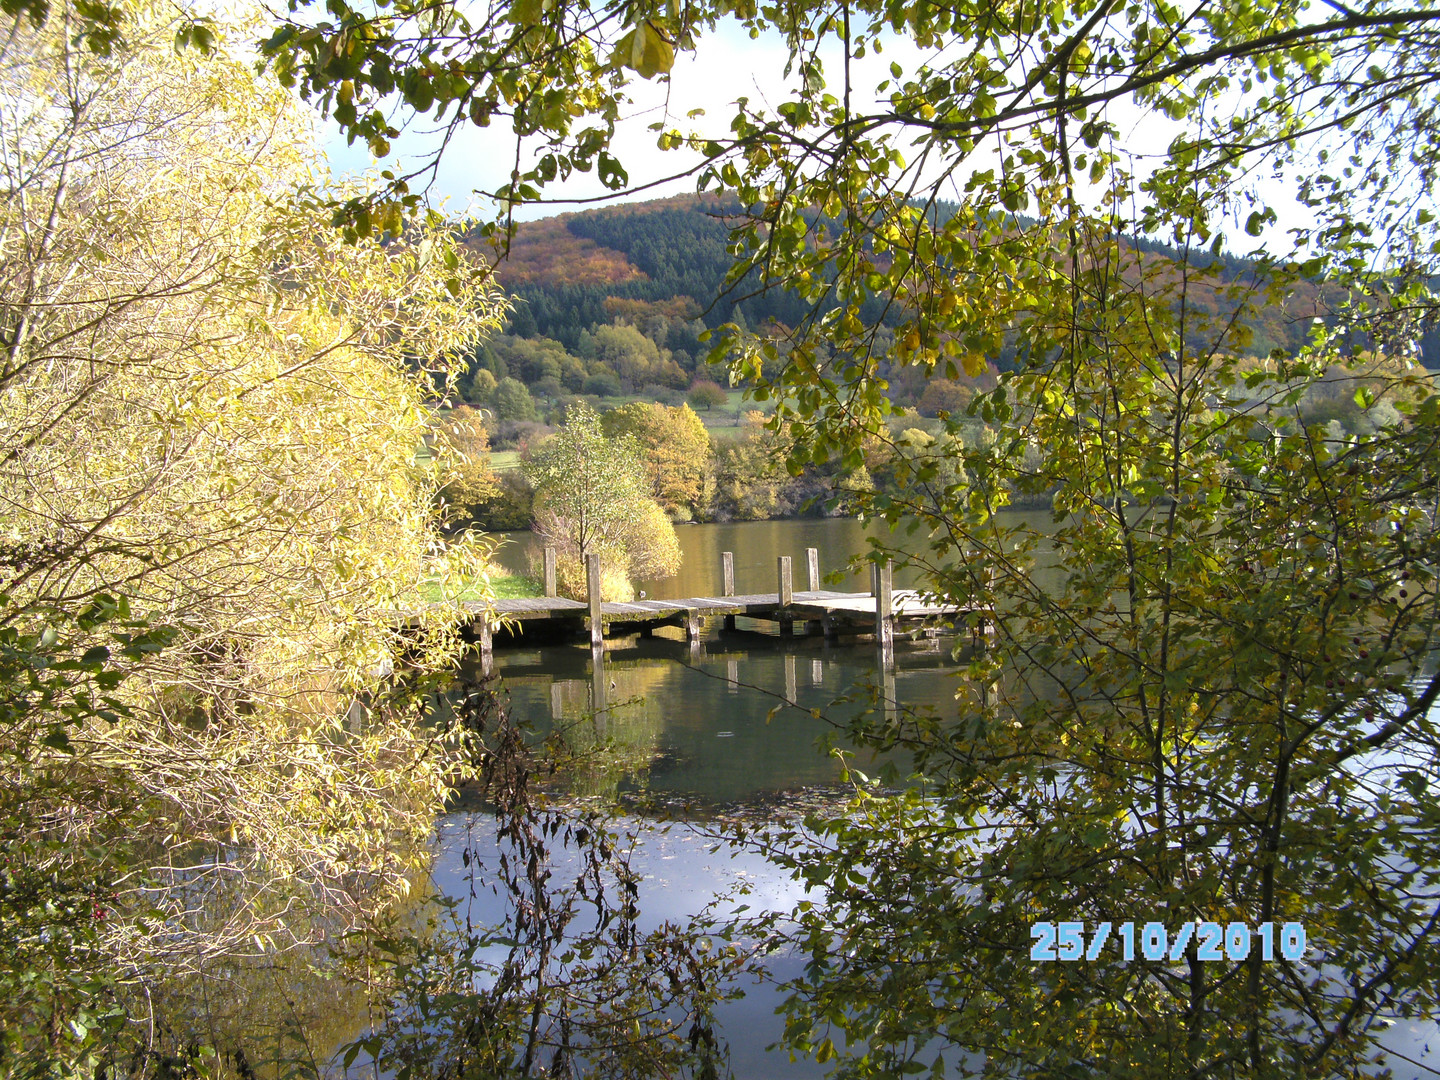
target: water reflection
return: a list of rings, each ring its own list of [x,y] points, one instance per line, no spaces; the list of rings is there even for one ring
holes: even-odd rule
[[[628,864],[639,876],[639,931],[646,934],[668,924],[687,926],[720,895],[717,911],[723,915],[746,903],[751,911],[788,912],[810,895],[761,855],[727,842],[702,825],[677,822],[663,825],[646,818],[619,817],[611,825],[624,839]],[[738,987],[744,996],[718,1005],[715,1016],[732,1075],[740,1080],[823,1076],[827,1068],[810,1060],[790,1061],[788,1054],[768,1052],[767,1047],[779,1039],[783,1029],[775,1011],[781,999],[774,983],[800,975],[804,962],[802,957],[769,957],[765,962],[770,974],[765,979],[743,978]],[[466,915],[478,925],[493,925],[505,918],[504,900],[487,889],[474,887],[477,869],[494,863],[500,854],[491,818],[471,813],[455,813],[439,822],[440,849],[435,868],[435,883],[451,896],[466,897]],[[573,850],[558,851],[551,865],[554,888],[564,889],[574,880],[580,863]],[[496,948],[488,959],[499,961],[504,950]],[[461,859],[468,846],[470,860]]]
[[[955,667],[947,641],[900,642],[893,666],[883,665],[872,647],[830,645],[820,637],[785,640],[738,632],[711,636],[694,649],[684,642],[661,637],[620,639],[598,659],[587,646],[497,650],[494,663],[513,715],[534,725],[541,735],[562,732],[574,748],[595,762],[594,770],[572,780],[575,795],[646,791],[685,795],[709,804],[740,801],[840,781],[843,766],[828,752],[833,744],[854,752],[836,736],[859,712],[953,709]],[[858,760],[867,771],[889,761],[902,770],[907,762],[861,751]]]
[[[869,645],[834,646],[819,638],[784,639],[760,634],[715,633],[695,653],[680,639],[621,639],[597,658],[586,647],[498,651],[495,661],[515,711],[546,730],[564,730],[575,745],[593,751],[594,770],[576,774],[571,792],[648,797],[703,821],[743,803],[785,802],[785,792],[839,785],[842,765],[825,750],[839,743],[845,723],[859,711],[912,709],[954,715],[957,665],[949,652],[956,642],[902,642],[888,670]],[[795,883],[760,856],[709,835],[702,824],[667,824],[632,815],[623,824],[635,834],[634,864],[643,876],[641,907],[647,924],[692,918],[719,892],[739,881],[753,885],[752,909],[789,912],[800,899]],[[733,1075],[747,1077],[820,1075],[826,1067],[763,1051],[781,1035],[778,991],[770,981],[746,987],[746,997],[724,1007],[717,1018],[731,1042]],[[1414,1075],[1429,1074],[1437,1059],[1430,1046],[1437,1029],[1430,1021],[1406,1021],[1386,1032],[1381,1041],[1396,1068],[1416,1062]],[[780,957],[770,961],[774,981],[798,974],[804,959]],[[864,752],[857,763],[871,773],[887,761]],[[1029,684],[1007,688],[1018,696],[1047,689]],[[449,849],[441,855],[442,872],[456,861]],[[908,761],[888,759],[903,774]]]
[[[755,826],[782,816],[794,825],[805,807],[831,799],[840,788],[844,766],[830,748],[847,750],[850,763],[874,774],[890,764],[898,780],[908,761],[855,750],[844,742],[843,729],[858,713],[953,709],[955,664],[949,651],[955,640],[899,641],[887,664],[871,643],[837,645],[820,638],[785,638],[743,630],[714,633],[692,646],[679,635],[615,639],[598,653],[586,645],[496,649],[493,664],[511,715],[530,724],[538,737],[561,735],[574,755],[563,781],[566,794],[661,808],[686,820],[662,822],[651,816],[622,816],[615,826],[630,837],[629,865],[640,874],[641,929],[688,924],[719,895],[741,891],[719,907],[722,914],[743,901],[751,912],[790,913],[807,892],[761,854],[725,839],[720,830],[738,814]],[[716,1016],[736,1078],[822,1076],[827,1066],[766,1051],[783,1033],[776,983],[801,975],[804,957],[774,956],[766,959],[767,977],[743,981],[743,996],[720,1006]],[[505,916],[505,899],[475,885],[474,875],[499,857],[492,818],[467,810],[449,815],[439,824],[435,881],[446,894],[463,900],[476,924],[494,923]],[[560,888],[576,873],[573,852],[557,850],[551,869]]]

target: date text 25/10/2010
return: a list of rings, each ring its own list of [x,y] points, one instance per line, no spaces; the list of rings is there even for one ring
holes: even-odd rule
[[[1274,923],[1262,922],[1253,931],[1246,923],[1232,922],[1224,926],[1216,922],[1183,923],[1172,937],[1162,922],[1146,922],[1138,932],[1134,923],[1127,921],[1112,927],[1110,921],[1097,924],[1087,946],[1085,922],[1039,922],[1031,925],[1032,946],[1030,956],[1031,961],[1096,961],[1106,946],[1119,950],[1123,960],[1134,960],[1138,951],[1145,960],[1178,962],[1186,957],[1193,943],[1198,961],[1239,961],[1248,959],[1257,937],[1261,960],[1272,961],[1278,957],[1297,963],[1306,951],[1305,927],[1299,922],[1284,922],[1277,931]]]

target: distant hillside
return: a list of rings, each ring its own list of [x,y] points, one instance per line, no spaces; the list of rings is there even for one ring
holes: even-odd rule
[[[502,285],[519,301],[511,329],[516,336],[553,338],[574,354],[589,351],[582,337],[618,320],[640,327],[687,324],[685,352],[693,355],[699,331],[732,320],[756,328],[772,321],[794,327],[808,311],[795,295],[774,290],[759,294],[750,280],[722,294],[722,285],[732,260],[727,252],[728,224],[740,207],[713,197],[680,196],[653,201],[579,212],[521,225],[498,272]],[[1344,298],[1340,290],[1300,280],[1282,304],[1266,306],[1239,319],[1248,332],[1247,353],[1266,356],[1273,348],[1292,353],[1303,344],[1312,320],[1334,310]],[[1224,255],[1203,262],[1218,272],[1218,285],[1189,289],[1186,304],[1196,313],[1225,318],[1234,312],[1242,287],[1254,281],[1257,266],[1248,259]],[[1131,239],[1126,243],[1141,256],[1130,275],[1135,280],[1168,276],[1179,252],[1165,244]],[[1427,333],[1423,351],[1428,366],[1440,368],[1440,332]],[[1013,354],[991,358],[1001,370],[1014,364]],[[878,301],[869,319],[885,318]],[[943,217],[954,209],[942,206],[935,211]]]

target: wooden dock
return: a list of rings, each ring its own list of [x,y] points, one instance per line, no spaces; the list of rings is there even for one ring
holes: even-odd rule
[[[935,603],[914,590],[893,590],[891,564],[872,566],[872,588],[870,594],[820,590],[818,551],[807,549],[809,589],[794,591],[790,556],[777,558],[776,592],[737,594],[734,588],[733,553],[725,552],[722,557],[723,595],[670,600],[643,600],[628,602],[598,602],[600,578],[598,556],[587,556],[588,600],[582,601],[555,596],[555,556],[552,548],[545,551],[545,597],[463,604],[475,616],[471,625],[480,643],[483,663],[489,667],[496,632],[523,633],[526,626],[541,624],[589,638],[593,647],[602,647],[604,637],[638,633],[647,636],[662,625],[682,628],[690,642],[699,640],[709,619],[722,618],[726,629],[734,629],[736,617],[774,622],[782,635],[793,635],[798,624],[804,633],[822,633],[832,640],[844,633],[872,633],[883,651],[892,651],[895,633],[916,629],[933,634],[962,622],[977,639],[984,634],[989,613],[982,608]]]

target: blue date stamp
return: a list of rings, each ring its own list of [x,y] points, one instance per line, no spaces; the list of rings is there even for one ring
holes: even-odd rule
[[[1258,944],[1260,959],[1273,962],[1277,953],[1286,961],[1299,962],[1306,951],[1306,931],[1300,922],[1286,922],[1277,929],[1272,922],[1262,922],[1253,930],[1245,923],[1190,922],[1182,924],[1172,937],[1162,922],[1147,922],[1138,930],[1130,920],[1114,926],[1108,921],[1096,925],[1087,946],[1085,922],[1036,922],[1029,928],[1033,942],[1030,954],[1031,961],[1097,961],[1107,945],[1119,951],[1122,960],[1134,961],[1138,947],[1140,955],[1153,962],[1184,960],[1193,943],[1198,961],[1242,961],[1250,957],[1252,949]]]

